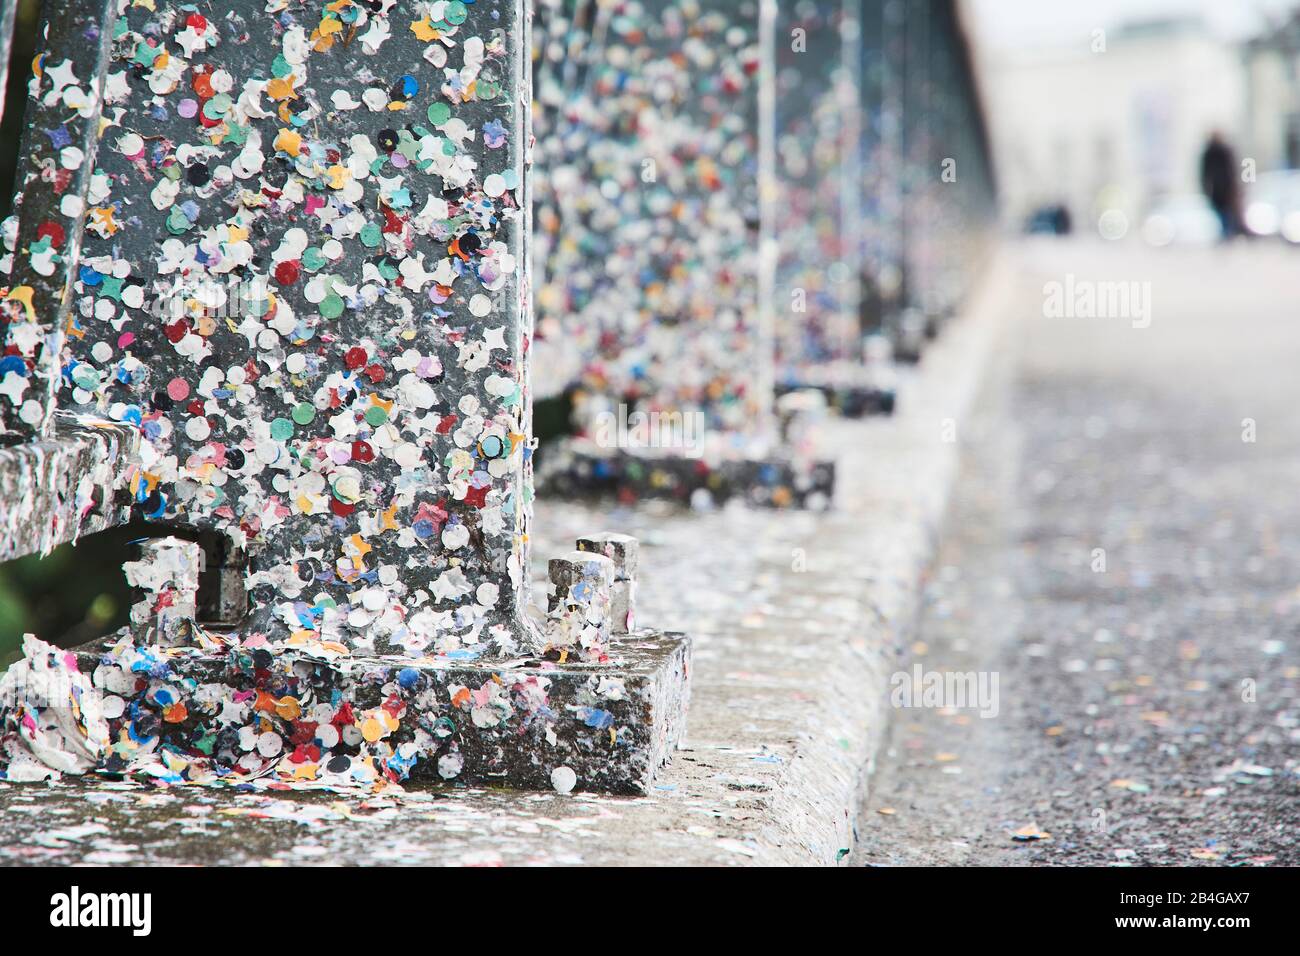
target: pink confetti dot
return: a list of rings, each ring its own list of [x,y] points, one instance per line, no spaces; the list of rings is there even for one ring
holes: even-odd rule
[[[167,384],[167,395],[174,401],[182,401],[190,394],[190,388],[187,382],[180,378],[174,378]]]

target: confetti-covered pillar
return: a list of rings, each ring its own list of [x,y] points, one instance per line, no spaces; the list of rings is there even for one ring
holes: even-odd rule
[[[857,81],[845,54],[857,41],[857,22],[846,3],[821,4],[798,2],[781,6],[777,24],[777,162],[780,206],[786,213],[778,223],[778,364],[783,378],[795,371],[852,357],[857,347],[855,229],[845,202],[847,192],[857,190],[855,109],[845,107]]]
[[[610,570],[573,655],[552,653],[555,629],[532,624],[528,578],[532,483],[529,268],[529,27],[522,0],[238,0],[210,7],[156,0],[129,4],[114,18],[86,235],[76,266],[62,364],[60,407],[139,434],[139,470],[130,484],[137,513],[206,543],[220,566],[196,579],[197,542],[150,543],[154,557],[127,567],[133,582],[148,592],[131,628],[78,650],[74,664],[92,680],[110,735],[96,767],[173,782],[204,783],[239,775],[369,788],[410,778],[482,784],[644,793],[682,735],[689,691],[690,641],[683,635],[644,630],[617,635],[609,605],[614,563],[601,555],[577,555]],[[247,617],[184,626],[211,604],[217,617],[238,617],[243,597],[227,577],[246,560]],[[0,777],[16,763],[0,753]]]
[[[868,336],[885,335],[896,322],[902,294],[901,220],[903,211],[902,168],[901,25],[906,0],[887,0],[882,3],[862,3],[860,62],[862,97],[861,152],[862,158],[862,251],[861,328]]]
[[[94,174],[103,116],[103,91],[112,37],[110,27],[120,0],[92,0],[76,3],[45,2],[38,30],[38,52],[29,82],[26,121],[19,146],[20,192],[15,212],[3,225],[5,253],[0,268],[0,314],[0,441],[11,445],[47,434],[54,414],[62,344],[71,309],[70,293],[86,221],[95,217],[102,183]]]
[[[548,124],[539,132],[537,216],[539,230],[537,363],[567,376],[578,438],[547,463],[547,486],[566,492],[611,491],[629,500],[649,495],[707,504],[738,495],[760,505],[828,502],[833,468],[792,465],[775,429],[771,273],[774,208],[764,199],[772,190],[773,33],[776,4],[766,0],[697,4],[653,0],[642,4],[544,5],[547,38],[536,46],[540,99],[534,109]]]
[[[771,361],[758,328],[759,236],[759,94],[771,71],[761,69],[761,9],[758,0],[711,5],[652,0],[636,5],[600,4],[586,21],[583,8],[550,12],[558,37],[539,49],[540,92],[557,105],[537,104],[550,123],[539,131],[539,315],[538,365],[567,364],[566,355],[579,356],[577,425],[593,436],[604,412],[617,406],[697,418],[703,431],[698,440],[731,443],[770,438],[771,393],[761,392]],[[580,70],[568,63],[568,50],[578,51]],[[563,38],[583,34],[582,43]]]
[[[334,643],[365,652],[473,649],[486,654],[511,652],[528,632],[525,616],[531,483],[525,256],[526,32],[520,4],[512,1],[291,4],[274,0],[203,12],[181,3],[129,4],[114,36],[95,203],[75,283],[62,401],[66,406],[137,424],[148,446],[135,497],[144,516],[216,531],[247,552],[252,631]]]
[[[988,246],[995,193],[989,146],[966,36],[958,6],[950,0],[927,0],[904,5],[901,17],[901,87],[903,122],[903,254],[907,311],[904,315],[903,339],[914,339],[917,326],[930,336],[936,333],[942,321],[954,313],[977,275]]]

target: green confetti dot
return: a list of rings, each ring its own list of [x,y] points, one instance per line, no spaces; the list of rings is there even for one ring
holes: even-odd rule
[[[445,103],[437,102],[432,104],[428,107],[427,114],[429,120],[435,127],[447,123],[451,117],[451,111],[450,106]]]
[[[315,409],[311,404],[303,402],[295,406],[291,413],[294,421],[301,425],[307,425],[311,423],[315,416]]]
[[[204,106],[204,114],[210,119],[217,119],[229,111],[234,102],[229,95],[223,93],[211,97]]]
[[[325,266],[327,261],[321,249],[313,246],[306,249],[302,256],[302,263],[304,268],[313,273],[318,271]]]
[[[341,297],[332,292],[323,299],[318,308],[321,316],[328,319],[334,319],[339,317],[342,313],[344,309],[344,303]]]
[[[378,427],[384,424],[388,419],[388,414],[382,407],[376,406],[372,406],[365,412],[364,416],[367,423],[373,427]]]
[[[373,223],[369,223],[360,230],[360,238],[363,244],[370,248],[376,248],[382,243],[382,232],[378,224]]]
[[[468,15],[467,5],[461,0],[451,0],[446,7],[445,18],[447,22],[453,25],[458,25],[464,22]]]
[[[181,234],[190,230],[193,225],[183,212],[180,207],[173,207],[167,219],[166,224],[168,231],[175,235]]]
[[[271,437],[278,441],[285,441],[292,437],[294,430],[293,422],[288,419],[280,417],[273,420],[270,429]]]

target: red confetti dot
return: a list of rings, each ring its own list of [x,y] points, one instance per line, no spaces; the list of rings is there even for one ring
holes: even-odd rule
[[[291,285],[297,282],[301,276],[302,269],[301,264],[298,260],[287,260],[279,263],[276,267],[274,273],[276,280],[280,285],[285,286]]]
[[[371,364],[366,368],[365,373],[372,383],[378,384],[386,378],[386,372],[382,365],[376,364]]]
[[[49,237],[53,246],[58,247],[62,246],[66,238],[66,233],[63,227],[55,221],[48,221],[41,224],[37,230],[37,238],[44,238]]]
[[[351,448],[351,460],[362,463],[370,463],[374,458],[374,453],[372,448],[367,442],[358,440],[353,442]]]
[[[344,358],[345,364],[347,368],[355,370],[364,366],[368,360],[368,355],[365,349],[358,347],[353,347],[346,352]]]
[[[200,97],[205,100],[211,97],[216,93],[212,86],[211,77],[206,73],[196,73],[191,85],[195,93]]]

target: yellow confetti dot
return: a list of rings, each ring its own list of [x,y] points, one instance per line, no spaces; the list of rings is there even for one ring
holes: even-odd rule
[[[373,743],[379,740],[383,735],[384,728],[379,721],[372,717],[367,719],[362,723],[361,728],[362,735],[367,742]]]
[[[281,129],[278,134],[273,145],[276,150],[293,156],[297,155],[301,147],[302,140],[301,135],[292,130],[286,129]]]
[[[22,285],[11,290],[5,298],[9,300],[17,301],[23,304],[28,320],[33,322],[37,319],[33,304],[34,289],[26,285]]]
[[[345,187],[350,177],[350,172],[347,167],[340,165],[335,165],[328,168],[326,172],[329,186],[334,189],[341,189]]]
[[[286,77],[273,79],[268,82],[265,95],[276,101],[286,100],[295,97],[293,85],[294,77],[292,73]]]
[[[413,21],[410,28],[420,41],[429,42],[438,38],[438,31],[433,28],[428,16],[418,21]]]
[[[120,228],[114,218],[114,211],[112,207],[97,207],[91,209],[92,225],[107,235],[114,235]]]

